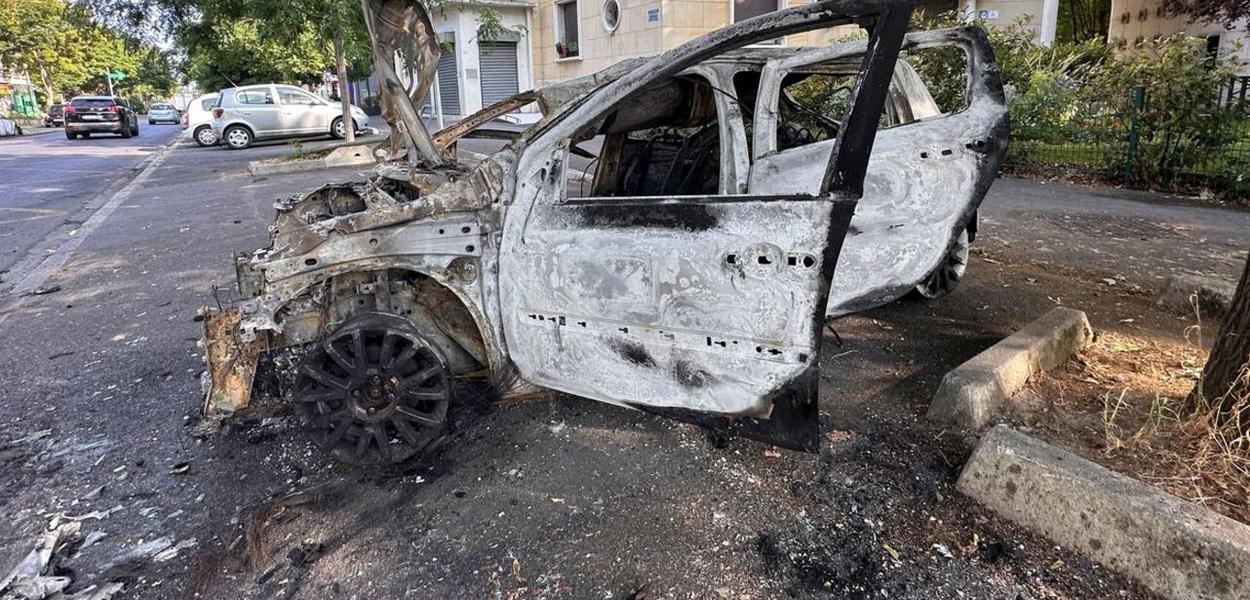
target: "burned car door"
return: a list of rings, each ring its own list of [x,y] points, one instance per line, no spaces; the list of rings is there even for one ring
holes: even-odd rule
[[[593,399],[685,416],[709,414],[737,418],[726,427],[788,447],[815,450],[819,436],[816,405],[817,368],[825,301],[842,241],[860,190],[886,88],[909,12],[909,4],[890,1],[853,5],[870,13],[871,35],[839,136],[819,167],[821,182],[812,188],[774,193],[722,194],[717,161],[704,161],[701,172],[681,160],[697,152],[747,151],[725,146],[709,80],[691,71],[699,61],[751,43],[840,23],[848,3],[830,2],[796,7],[731,27],[671,51],[595,91],[553,123],[542,125],[527,140],[517,159],[515,201],[507,210],[499,249],[499,305],[508,352],[520,375],[531,383]],[[564,174],[570,145],[597,135],[620,148],[618,164],[599,167],[591,197],[568,198]]]
[[[857,207],[835,274],[826,311],[830,318],[884,304],[915,290],[930,298],[948,292],[963,273],[970,236],[975,233],[975,215],[1005,155],[1008,135],[1007,111],[997,67],[984,32],[976,27],[910,33],[903,42],[904,54],[896,66],[877,139],[869,164],[862,198]],[[763,69],[757,100],[749,189],[754,195],[814,191],[823,177],[819,163],[830,154],[838,122],[795,105],[794,98],[813,78],[838,76],[865,48],[863,42],[812,50],[795,56],[771,61]],[[962,55],[967,68],[953,70],[952,77],[966,76],[952,107],[940,108],[915,69],[906,62],[913,52],[919,65],[922,51],[947,54],[939,58],[947,63]],[[833,93],[821,100],[837,100]]]

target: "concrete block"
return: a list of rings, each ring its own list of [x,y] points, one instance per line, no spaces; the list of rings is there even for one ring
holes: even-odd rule
[[[1202,318],[1220,319],[1228,313],[1235,293],[1236,283],[1216,277],[1187,273],[1170,276],[1156,299],[1157,304],[1181,315],[1195,315],[1195,308],[1192,302],[1196,302]]]
[[[1250,527],[1209,510],[1167,494],[1000,424],[985,433],[957,481],[958,490],[1012,521],[1039,532],[1058,543],[1139,582],[1164,598],[1179,600],[1229,600],[1250,598]]]
[[[253,161],[249,163],[248,172],[254,176],[302,172],[352,166],[372,164],[376,162],[372,154],[372,148],[376,142],[334,146],[326,155],[316,158],[270,161]]]
[[[943,379],[927,413],[929,419],[968,428],[984,428],[1003,408],[1011,397],[1025,386],[1030,377],[1060,365],[1086,345],[1092,338],[1092,330],[1084,313],[1070,308],[1058,307],[949,372]]]

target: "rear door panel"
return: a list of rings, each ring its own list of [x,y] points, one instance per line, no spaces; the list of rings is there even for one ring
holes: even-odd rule
[[[832,317],[884,304],[909,292],[937,266],[951,240],[969,224],[996,174],[1006,151],[1008,124],[1001,84],[984,33],[974,28],[910,34],[903,47],[963,47],[969,56],[969,103],[964,110],[879,130],[864,184],[864,195],[856,210],[834,278],[826,313]],[[802,193],[818,188],[823,172],[820,166],[832,151],[832,140],[770,153],[761,136],[771,135],[761,127],[756,130],[756,147],[761,149],[752,166],[749,187],[752,193]],[[777,74],[827,60],[839,53],[834,49],[820,49],[779,62]],[[896,94],[900,78],[895,76]]]

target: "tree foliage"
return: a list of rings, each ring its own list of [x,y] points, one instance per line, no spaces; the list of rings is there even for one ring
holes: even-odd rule
[[[335,65],[332,40],[335,35],[342,35],[350,78],[366,78],[372,71],[368,39],[359,2],[352,0],[181,0],[174,13],[176,37],[188,55],[188,75],[207,90],[259,82],[319,83],[324,72]]]
[[[1162,0],[1161,6],[1167,14],[1174,16],[1185,16],[1194,22],[1216,23],[1231,27],[1238,21],[1244,18],[1250,17],[1250,0]]]
[[[38,84],[39,96],[45,104],[82,92],[94,92],[107,90],[106,70],[123,71],[128,77],[114,85],[118,93],[143,98],[147,101],[171,95],[177,86],[173,62],[167,53],[130,35],[99,23],[93,12],[84,6],[70,5],[62,0],[0,0],[0,62],[10,68],[26,72]]]

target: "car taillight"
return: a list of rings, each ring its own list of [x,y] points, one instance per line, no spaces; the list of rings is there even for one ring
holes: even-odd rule
[[[120,108],[119,106],[115,105],[111,105],[106,108],[110,112],[117,112]]]
[[[224,109],[219,107],[214,107],[212,110],[212,114],[215,119],[220,118],[224,115]]]
[[[72,113],[76,112],[75,108],[72,106],[67,106],[65,107],[64,108],[64,113]]]
[[[185,113],[181,115],[181,123],[183,127],[187,127],[189,124],[189,115]]]

